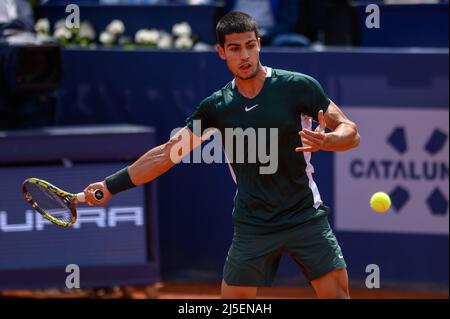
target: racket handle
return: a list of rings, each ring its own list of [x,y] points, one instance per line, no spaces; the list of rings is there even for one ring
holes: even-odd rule
[[[96,200],[100,201],[104,196],[103,192],[101,190],[98,190],[94,191],[94,196]],[[86,197],[84,192],[83,192],[76,194],[76,199],[77,197],[78,202],[86,202]]]
[[[76,198],[78,202],[84,202],[86,201],[84,192],[79,192],[81,193],[76,194]]]

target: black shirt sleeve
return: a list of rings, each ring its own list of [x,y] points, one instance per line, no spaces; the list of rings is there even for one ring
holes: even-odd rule
[[[214,127],[213,113],[215,108],[214,100],[212,96],[210,96],[202,101],[199,105],[190,116],[186,119],[185,123],[188,128],[194,133],[194,121],[197,120],[201,121],[201,127],[202,131],[206,130],[206,129]]]
[[[294,89],[294,95],[298,102],[299,110],[302,113],[313,118],[314,120],[318,121],[318,114],[321,109],[324,113],[327,111],[330,101],[319,82],[313,78],[309,76],[301,74],[303,75],[297,77],[294,81],[295,84]]]

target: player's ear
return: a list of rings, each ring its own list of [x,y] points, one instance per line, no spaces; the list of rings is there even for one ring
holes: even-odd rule
[[[259,48],[260,50],[261,48],[261,38],[259,37],[258,36],[257,40]]]
[[[219,44],[217,44],[216,47],[216,51],[217,51],[219,55],[222,60],[226,60],[225,51],[223,47]]]

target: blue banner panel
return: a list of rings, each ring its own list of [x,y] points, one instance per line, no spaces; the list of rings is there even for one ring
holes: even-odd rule
[[[23,180],[30,177],[37,177],[48,181],[67,191],[79,192],[91,182],[99,180],[123,167],[124,163],[108,164],[82,164],[71,167],[53,166],[16,167],[0,168],[1,183],[0,188],[1,195],[0,202],[0,267],[0,272],[4,270],[16,270],[62,268],[69,264],[77,264],[81,267],[107,266],[146,265],[149,261],[146,222],[146,201],[143,187],[131,190],[113,199],[105,207],[92,207],[79,203],[78,219],[72,228],[61,228],[51,223],[35,212],[25,200],[20,187]],[[17,285],[21,281],[21,277],[17,276]]]
[[[40,167],[0,168],[2,198],[0,200],[0,239],[2,243],[0,247],[0,269],[37,268],[43,268],[75,263],[81,266],[100,265],[140,264],[147,262],[146,233],[144,225],[144,188],[137,188],[125,193],[109,202],[105,207],[91,207],[80,203],[78,210],[78,219],[72,228],[62,228],[54,225],[33,211],[31,207],[25,200],[20,188],[21,182],[27,178],[34,176],[49,181],[62,189],[78,192],[93,181],[100,180],[124,166],[119,164],[83,164],[68,168],[64,167]]]

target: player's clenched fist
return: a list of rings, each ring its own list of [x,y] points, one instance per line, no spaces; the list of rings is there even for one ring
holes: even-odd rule
[[[102,206],[106,204],[112,197],[112,195],[109,191],[104,180],[103,182],[98,182],[91,184],[84,189],[84,190],[86,201],[89,205],[97,205]],[[103,196],[99,196],[99,191],[101,191]]]

